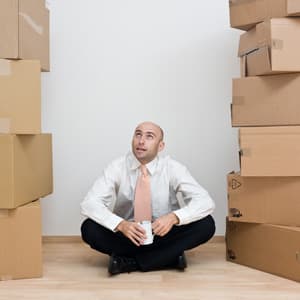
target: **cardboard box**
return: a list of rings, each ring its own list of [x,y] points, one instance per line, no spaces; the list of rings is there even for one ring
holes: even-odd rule
[[[42,256],[41,233],[41,210],[39,200],[12,210],[0,209],[0,280],[5,280],[27,278],[42,277]]]
[[[300,34],[300,18],[276,18],[257,24],[256,27],[246,32],[240,36],[239,50],[238,55],[244,59],[240,62],[245,65],[241,67],[244,71],[241,77],[248,76],[287,73],[300,72],[300,58],[299,54],[300,50],[300,44],[298,37]]]
[[[50,134],[30,135],[18,135],[0,134],[0,208],[4,208],[11,209],[32,201],[51,193],[53,189],[52,178],[52,143]]]
[[[227,260],[233,262],[251,267],[269,273],[297,281],[300,281],[300,227],[287,227],[275,225],[234,222],[227,221],[226,232],[226,244]]]
[[[279,127],[243,127],[239,129],[240,158],[241,172],[241,176],[300,176],[300,126],[289,126]]]
[[[258,23],[270,18],[276,17],[299,16],[300,14],[300,0],[229,0],[230,16],[230,21],[231,27],[244,30],[248,30],[253,27]]]
[[[37,134],[41,132],[41,80],[40,65],[39,61],[21,60],[14,61],[2,59],[0,59],[0,133],[31,134]]]
[[[300,177],[243,177],[238,173],[233,172],[227,175],[228,189],[228,217],[230,221],[245,222],[264,223],[289,226],[300,226]]]
[[[261,126],[300,125],[300,104],[299,100],[300,90],[300,74],[296,73],[297,74],[292,74],[265,76],[248,77],[244,78],[233,79],[232,86],[232,92],[231,117],[233,127],[254,126]]]
[[[49,71],[49,11],[45,6],[45,0],[1,0],[0,3],[0,58],[17,59],[36,59],[40,60],[42,69],[44,71]]]

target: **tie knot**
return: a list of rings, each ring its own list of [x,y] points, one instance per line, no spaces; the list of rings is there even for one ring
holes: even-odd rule
[[[142,175],[146,177],[147,175],[148,177],[147,167],[145,165],[141,165],[141,171]]]

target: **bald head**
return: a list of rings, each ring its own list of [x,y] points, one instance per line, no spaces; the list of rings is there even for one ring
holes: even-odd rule
[[[136,157],[142,164],[146,164],[153,160],[157,156],[158,152],[162,151],[164,147],[164,143],[163,141],[164,135],[163,131],[160,126],[152,122],[143,122],[136,127],[132,141],[132,148],[133,152]]]
[[[141,123],[136,127],[135,131],[136,130],[140,128],[148,128],[154,131],[155,131],[158,136],[160,141],[163,141],[164,137],[164,133],[162,128],[158,125],[155,123],[148,121],[146,121]]]

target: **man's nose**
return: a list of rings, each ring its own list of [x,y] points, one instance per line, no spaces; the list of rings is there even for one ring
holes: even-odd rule
[[[144,136],[141,136],[139,140],[139,144],[144,144],[145,140]]]

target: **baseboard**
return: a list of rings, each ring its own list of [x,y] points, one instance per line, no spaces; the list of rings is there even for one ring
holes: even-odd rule
[[[81,236],[43,236],[42,238],[42,242],[45,243],[77,243],[82,242],[82,240]]]
[[[77,243],[82,242],[82,240],[81,236],[43,236],[42,238],[42,242],[45,243]],[[221,235],[216,235],[208,242],[213,243],[222,243],[225,241],[225,237]]]

